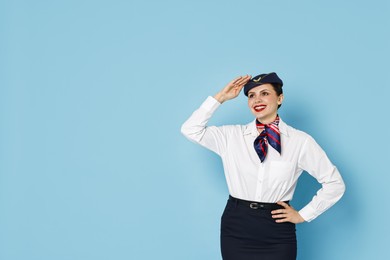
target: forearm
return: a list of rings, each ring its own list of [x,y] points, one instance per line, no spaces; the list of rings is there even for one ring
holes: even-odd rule
[[[331,175],[332,177],[328,180],[326,182],[322,183],[322,187],[308,204],[304,208],[299,211],[299,213],[306,221],[310,221],[314,219],[327,210],[340,200],[343,195],[345,191],[345,185],[341,176],[338,171],[336,167],[335,167]]]
[[[216,127],[206,127],[209,120],[220,105],[220,103],[213,97],[209,96],[202,104],[198,109],[194,111],[190,117],[185,121],[181,128],[181,133],[185,136],[190,140],[202,144],[200,145],[208,146],[212,144],[212,139],[217,138],[218,134]],[[207,132],[211,132],[208,135]]]
[[[313,220],[332,206],[341,198],[345,190],[345,184],[337,168],[329,159],[326,154],[310,135],[308,136],[300,154],[299,163],[300,168],[314,177],[322,186],[322,187],[308,204],[304,208],[299,211],[300,215],[307,221]]]

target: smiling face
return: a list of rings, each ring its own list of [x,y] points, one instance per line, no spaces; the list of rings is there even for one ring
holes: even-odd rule
[[[283,98],[283,93],[278,96],[272,85],[267,83],[253,88],[249,90],[248,95],[248,105],[251,111],[254,115],[261,123],[266,124],[270,123],[276,118],[277,114],[278,106],[282,104]]]

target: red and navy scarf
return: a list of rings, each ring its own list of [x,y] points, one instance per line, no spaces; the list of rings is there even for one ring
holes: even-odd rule
[[[279,125],[279,116],[277,116],[275,120],[272,122],[268,124],[263,124],[256,119],[256,125],[257,129],[262,130],[262,131],[259,136],[255,139],[254,143],[254,147],[262,163],[265,159],[267,154],[268,147],[268,143],[269,144],[277,151],[281,154],[281,148],[280,133],[278,125]]]

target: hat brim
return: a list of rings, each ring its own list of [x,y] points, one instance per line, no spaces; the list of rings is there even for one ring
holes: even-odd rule
[[[244,93],[247,97],[248,96],[248,92],[253,88],[264,84],[268,84],[267,83],[259,82],[255,82],[251,81],[249,82],[245,85],[245,89]]]

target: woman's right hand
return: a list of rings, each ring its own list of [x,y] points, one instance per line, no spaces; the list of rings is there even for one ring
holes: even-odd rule
[[[237,97],[244,86],[251,78],[251,76],[249,75],[244,75],[246,76],[241,76],[234,79],[230,82],[219,92],[213,97],[221,103],[221,104],[226,101]]]

